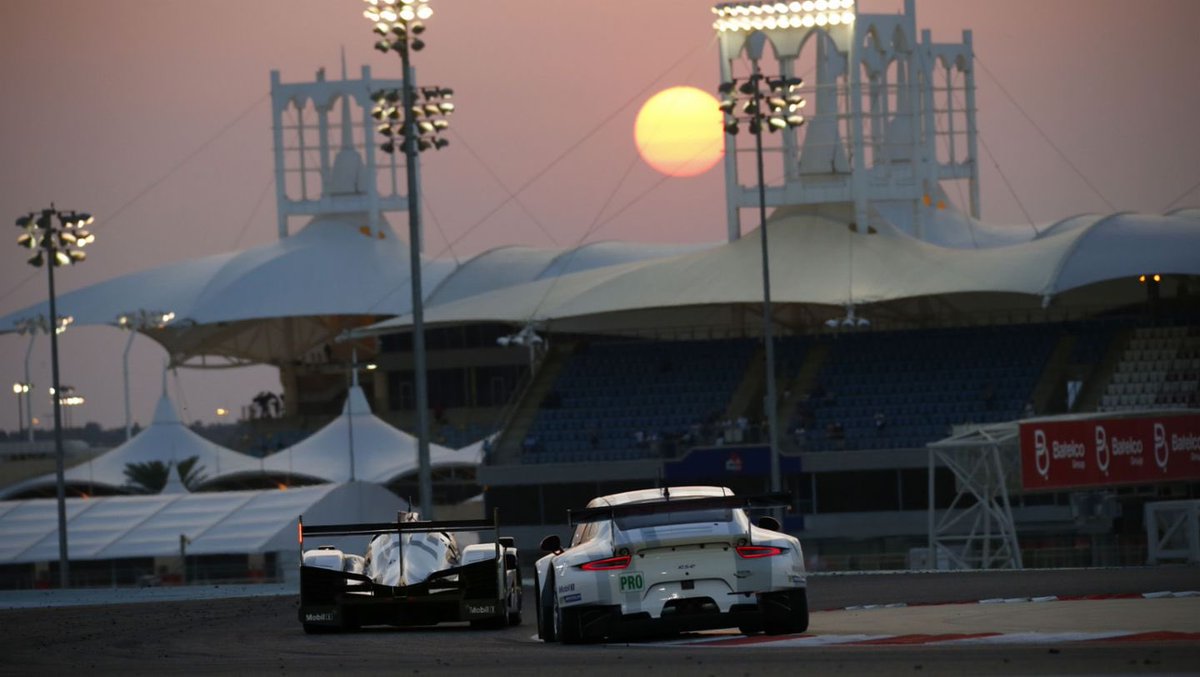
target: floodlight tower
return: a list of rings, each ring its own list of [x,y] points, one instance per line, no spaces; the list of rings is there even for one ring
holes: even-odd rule
[[[860,12],[855,0],[749,1],[720,3],[713,8],[719,40],[721,82],[736,79],[735,67],[744,59],[757,64],[773,58],[778,64],[762,68],[791,78],[801,58],[814,69],[802,93],[810,102],[803,134],[786,130],[768,153],[779,156],[781,180],[765,188],[767,206],[846,205],[851,208],[857,233],[867,233],[886,210],[888,223],[921,239],[927,223],[948,205],[939,183],[943,180],[966,180],[969,184],[970,216],[980,217],[971,31],[964,31],[962,44],[933,43],[927,30],[918,35],[915,23],[915,0],[905,0],[902,14],[877,15]],[[758,186],[740,184],[737,138],[729,136],[725,145],[728,239],[732,241],[742,236],[740,209],[759,207]]]
[[[771,492],[780,492],[782,484],[778,451],[778,409],[772,319],[769,252],[766,209],[763,149],[763,129],[773,133],[789,130],[802,126],[806,120],[800,113],[806,102],[798,92],[803,81],[795,76],[768,76],[763,74],[756,59],[752,64],[752,73],[740,84],[735,80],[724,81],[719,87],[723,99],[719,105],[725,120],[724,131],[731,137],[737,135],[741,122],[745,121],[755,140],[756,175],[758,187],[763,293],[763,336],[765,351],[766,391],[764,407],[768,422],[768,443]]]
[[[427,383],[420,253],[419,245],[421,241],[420,196],[417,165],[419,153],[430,148],[441,150],[449,141],[440,135],[448,126],[447,118],[454,110],[452,89],[441,87],[422,87],[423,104],[418,105],[415,79],[411,63],[412,54],[424,48],[425,21],[434,14],[428,0],[365,0],[368,6],[364,13],[378,37],[375,47],[382,52],[396,52],[401,60],[403,81],[400,89],[382,89],[375,92],[373,115],[380,123],[376,130],[386,138],[380,149],[391,155],[397,150],[395,139],[400,136],[406,167],[410,244],[413,355],[417,427],[419,492],[420,512],[425,519],[432,519],[432,478],[430,460]],[[397,102],[404,108],[398,111]]]
[[[58,521],[60,588],[69,588],[69,562],[66,524],[64,471],[65,460],[62,436],[62,401],[60,384],[57,335],[61,330],[57,315],[54,269],[61,266],[69,266],[87,259],[82,247],[95,241],[95,236],[85,228],[95,221],[90,214],[59,210],[52,204],[48,209],[32,212],[17,219],[15,225],[23,231],[17,241],[20,246],[37,251],[27,262],[36,268],[45,265],[48,279],[52,378]]]

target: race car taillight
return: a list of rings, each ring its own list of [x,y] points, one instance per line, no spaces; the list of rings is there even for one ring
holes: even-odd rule
[[[751,559],[775,556],[783,553],[783,549],[778,547],[768,546],[743,545],[736,547],[736,552],[742,558]]]
[[[587,571],[600,571],[619,570],[627,568],[631,561],[631,556],[627,555],[617,556],[593,561],[582,564],[580,568]]]

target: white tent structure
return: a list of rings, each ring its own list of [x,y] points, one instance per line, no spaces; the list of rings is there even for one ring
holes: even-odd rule
[[[772,255],[771,293],[783,320],[839,313],[846,307],[898,303],[937,295],[944,308],[965,311],[1045,308],[1063,296],[1092,308],[1133,303],[1144,297],[1135,280],[1143,272],[1200,276],[1200,221],[1181,215],[1157,216],[1136,214],[1078,217],[1047,226],[1039,237],[1024,242],[976,249],[946,247],[917,239],[900,230],[883,226],[862,234],[840,214],[795,208],[776,211],[768,224]],[[739,307],[761,305],[762,294],[760,230],[756,230],[739,239],[719,247],[663,259],[616,265],[491,291],[430,308],[425,318],[430,325],[476,322],[549,323],[558,331],[618,332],[633,327],[695,327],[733,324]],[[405,316],[383,321],[358,334],[383,333],[407,328],[412,318]],[[1102,286],[1111,281],[1126,282],[1123,292]]]
[[[384,484],[415,473],[417,469],[417,443],[414,437],[388,424],[373,414],[361,388],[356,385],[350,388],[341,415],[307,438],[250,466],[233,467],[227,472],[209,477],[201,486],[224,486],[238,481],[267,475],[284,480],[291,478],[314,482],[338,483],[357,480]],[[436,470],[454,467],[475,468],[481,461],[478,446],[456,451],[431,443],[430,448],[431,469]]]
[[[174,404],[165,391],[156,407],[153,422],[145,429],[123,444],[88,461],[64,470],[64,479],[67,486],[86,494],[137,491],[129,485],[125,471],[128,465],[157,461],[170,465],[172,477],[178,478],[177,470],[180,463],[195,456],[195,468],[199,479],[259,466],[258,461],[244,454],[227,449],[204,438],[187,427],[180,419]],[[52,473],[15,484],[0,490],[0,498],[36,493],[56,487],[56,476]]]
[[[187,555],[247,554],[297,551],[297,518],[301,515],[313,523],[347,523],[391,520],[408,505],[389,491],[375,484],[355,482],[279,490],[268,490],[76,498],[66,500],[70,560],[100,560],[180,556],[180,536],[187,538]],[[0,502],[0,565],[56,561],[58,557],[57,511],[54,499],[32,499]]]

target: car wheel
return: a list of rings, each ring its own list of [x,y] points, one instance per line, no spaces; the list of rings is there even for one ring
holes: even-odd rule
[[[748,636],[757,634],[763,631],[761,624],[753,623],[746,623],[738,626],[739,631],[743,634]]]
[[[543,590],[538,584],[538,578],[535,571],[535,590],[538,596],[538,602],[536,606],[537,616],[538,635],[543,641],[550,642],[557,641],[553,622],[554,594],[554,579],[552,573]]]
[[[514,593],[517,598],[516,606],[515,610],[510,610],[507,617],[508,625],[515,626],[522,624],[522,611],[521,594],[519,591]]]
[[[572,644],[579,643],[583,640],[582,633],[577,620],[577,611],[573,609],[564,609],[559,605],[557,595],[554,595],[553,612],[554,632],[558,640],[565,644]]]
[[[522,621],[523,599],[523,590],[518,579],[510,592],[509,601],[511,605],[515,599],[515,608],[510,608],[508,615],[508,624],[513,626],[520,625]]]
[[[804,632],[808,629],[809,619],[806,589],[797,589],[763,595],[760,599],[760,603],[763,613],[763,630],[768,634],[773,635]]]

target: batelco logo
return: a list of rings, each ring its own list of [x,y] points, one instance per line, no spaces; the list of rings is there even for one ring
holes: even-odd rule
[[[1097,465],[1101,472],[1107,474],[1108,469],[1111,457],[1106,430],[1103,426],[1097,425],[1095,429],[1096,457]]]
[[[1044,431],[1037,428],[1034,432],[1035,458],[1035,466],[1038,473],[1043,479],[1047,479],[1050,465],[1050,456],[1046,441],[1046,437]]]
[[[1164,425],[1160,422],[1156,422],[1153,428],[1155,449],[1154,447],[1155,460],[1157,464],[1163,472],[1166,472],[1169,460],[1170,449],[1168,443]]]

